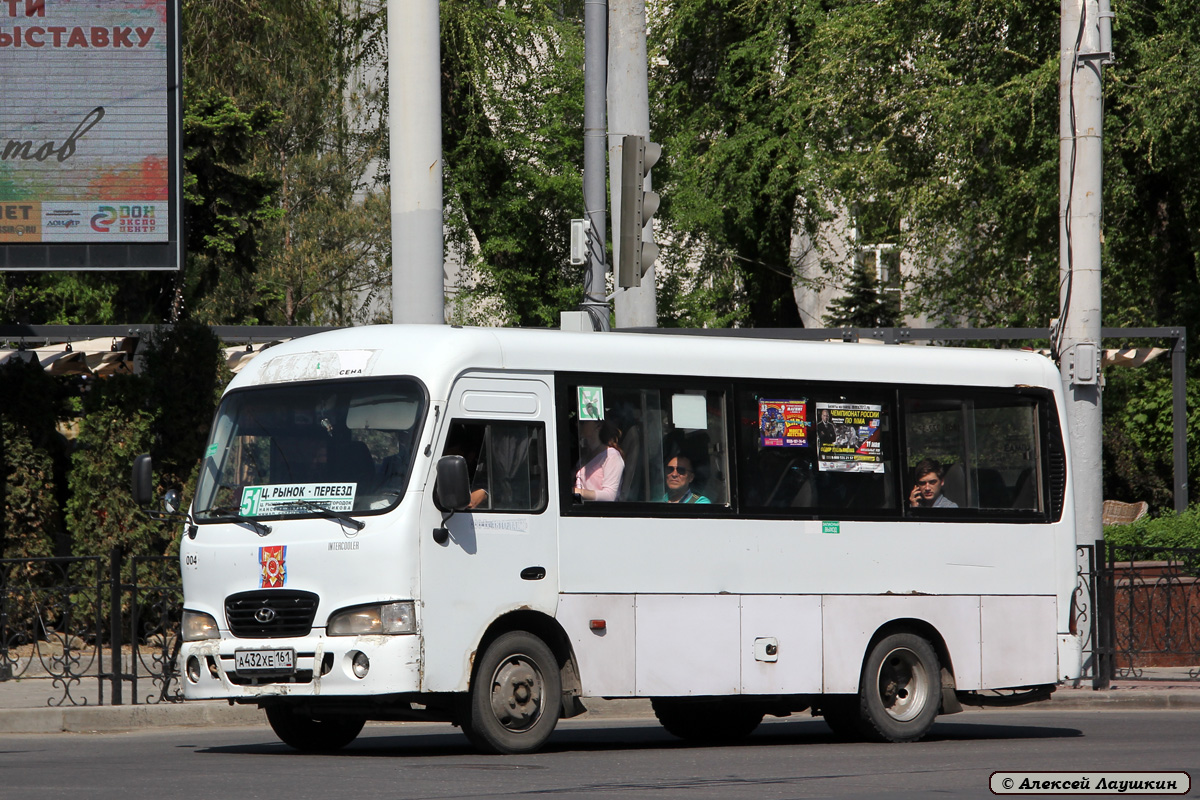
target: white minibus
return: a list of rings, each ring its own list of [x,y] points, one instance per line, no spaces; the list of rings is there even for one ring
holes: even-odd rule
[[[786,341],[744,338],[395,325],[354,328],[310,336],[266,349],[231,381],[217,412],[181,545],[184,603],[180,660],[185,697],[258,705],[281,740],[301,750],[332,750],[352,742],[367,721],[436,720],[458,724],[479,750],[528,753],[544,745],[559,719],[583,713],[589,698],[646,698],[671,734],[709,742],[746,736],[765,718],[811,710],[841,736],[901,742],[922,738],[937,717],[964,705],[1037,701],[1080,673],[1080,643],[1071,626],[1076,563],[1071,487],[1059,373],[1046,357],[1022,351]]]

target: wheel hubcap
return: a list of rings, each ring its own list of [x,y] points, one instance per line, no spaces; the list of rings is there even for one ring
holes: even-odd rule
[[[917,654],[907,648],[896,648],[887,654],[880,666],[878,677],[878,689],[883,708],[890,717],[898,721],[908,721],[918,716],[926,706],[930,692],[930,679]]]
[[[515,655],[498,665],[491,682],[491,706],[497,720],[506,728],[513,731],[524,731],[533,726],[540,718],[543,704],[544,685],[541,673],[534,663],[525,655]]]

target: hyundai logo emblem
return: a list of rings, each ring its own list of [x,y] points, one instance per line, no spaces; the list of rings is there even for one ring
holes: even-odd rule
[[[263,607],[256,611],[254,617],[256,621],[262,624],[268,624],[274,621],[277,615],[273,609],[269,607]]]

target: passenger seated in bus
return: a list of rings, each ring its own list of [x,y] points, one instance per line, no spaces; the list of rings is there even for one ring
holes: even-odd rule
[[[675,455],[667,461],[665,468],[665,476],[666,492],[658,502],[708,504],[710,500],[702,495],[692,491],[691,487],[696,475],[691,459],[687,455]]]
[[[584,420],[579,422],[580,459],[577,465],[573,491],[583,502],[604,501],[615,501],[619,493],[624,466],[624,458],[619,446],[620,431],[615,424],[607,420]]]
[[[958,504],[950,500],[942,493],[944,476],[944,469],[940,463],[931,459],[924,459],[918,463],[914,469],[915,484],[910,493],[909,501],[911,507],[932,508],[958,508]]]

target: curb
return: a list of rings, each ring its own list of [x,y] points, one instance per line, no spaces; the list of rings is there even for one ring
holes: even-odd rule
[[[1165,709],[1200,709],[1200,692],[1190,688],[1179,691],[1172,689],[1156,689],[1140,687],[1128,687],[1102,691],[1085,689],[1058,691],[1051,696],[1051,703],[1057,708],[1104,710]]]
[[[265,717],[256,706],[229,705],[221,701],[190,701],[149,705],[89,706],[12,709],[0,709],[0,734],[111,733],[159,727],[221,727],[266,726]],[[1104,691],[1081,689],[1061,690],[1053,694],[1049,703],[1035,703],[1011,709],[1046,710],[1050,709],[1111,711],[1122,710],[1200,710],[1200,692],[1190,687],[1179,691],[1138,687]],[[655,718],[649,702],[644,699],[622,699],[608,700],[591,698],[585,701],[589,711],[577,719],[592,720]]]
[[[228,726],[265,725],[265,717],[256,706],[232,706],[218,702],[194,702],[196,703],[116,706],[91,706],[0,710],[0,734],[122,732],[144,728],[174,726]]]

